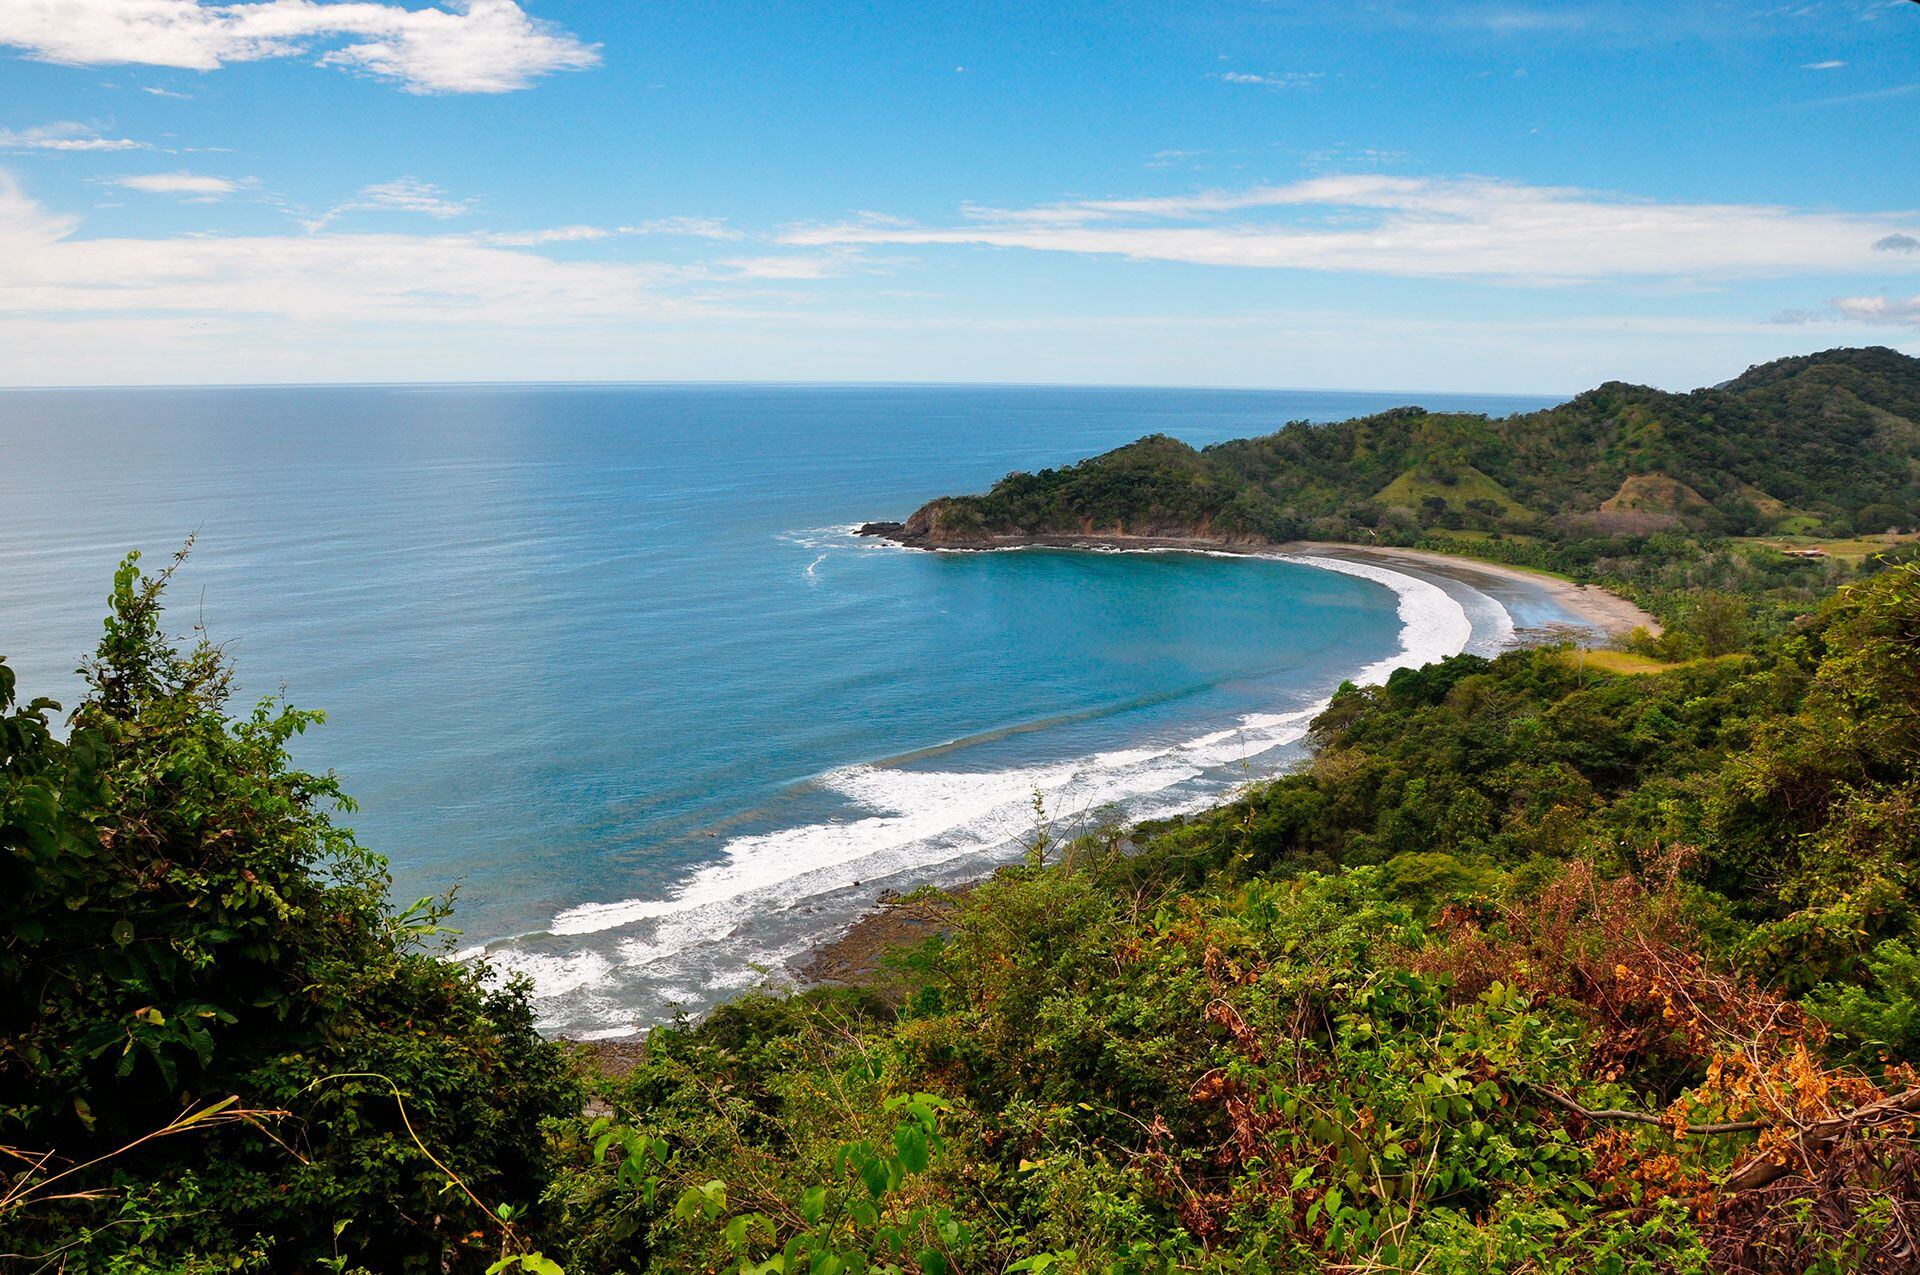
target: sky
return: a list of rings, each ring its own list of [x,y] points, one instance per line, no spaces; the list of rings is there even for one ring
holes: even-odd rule
[[[1568,393],[1614,378],[1683,389],[1727,379],[1756,361],[1842,345],[1883,344],[1920,354],[1920,4],[1910,0],[1493,0],[1196,0],[1186,3],[563,0],[0,0],[0,385],[629,380],[1044,382]]]

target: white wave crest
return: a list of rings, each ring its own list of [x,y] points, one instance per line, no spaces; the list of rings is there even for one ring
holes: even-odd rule
[[[1005,844],[1032,828],[1032,797],[1038,792],[1049,809],[1077,813],[1160,791],[1297,740],[1326,701],[1288,713],[1247,715],[1232,727],[1175,744],[1118,750],[1053,764],[982,772],[917,771],[891,767],[855,766],[831,772],[818,781],[873,814],[864,818],[799,826],[732,839],[723,846],[722,860],[699,870],[670,897],[583,905],[560,913],[549,929],[556,934],[588,934],[707,907],[914,846],[924,846],[937,863],[959,854]],[[1400,651],[1355,673],[1355,682],[1380,683],[1395,669],[1428,663],[1463,650],[1473,632],[1464,608],[1438,586],[1377,565],[1305,556],[1289,560],[1374,581],[1395,590],[1402,627]],[[864,875],[882,875],[874,863]]]
[[[1393,589],[1398,596],[1398,615],[1402,623],[1400,652],[1359,671],[1352,679],[1359,685],[1382,684],[1396,669],[1420,667],[1462,652],[1473,637],[1473,625],[1463,605],[1434,583],[1380,565],[1336,558],[1284,555],[1283,559],[1373,581]],[[1506,634],[1511,635],[1511,622],[1508,618]]]
[[[541,998],[566,998],[570,1024],[589,1009],[600,1022],[620,1010],[605,988],[637,979],[674,985],[675,997],[710,998],[748,986],[764,975],[750,960],[795,956],[805,945],[789,943],[778,951],[752,952],[741,928],[853,887],[967,862],[997,862],[1034,830],[1033,798],[1038,793],[1050,823],[1077,824],[1109,808],[1126,821],[1188,813],[1218,803],[1235,767],[1301,740],[1327,700],[1287,711],[1244,715],[1231,726],[1177,742],[1151,743],[1055,762],[985,771],[927,770],[865,764],[834,770],[814,782],[845,799],[854,815],[734,838],[667,896],[578,905],[559,914],[548,927],[551,936],[585,941],[579,950],[563,955],[534,955],[496,943],[491,954],[499,965],[531,975]],[[1400,649],[1351,675],[1360,684],[1378,684],[1398,668],[1419,666],[1462,651],[1474,637],[1474,623],[1461,603],[1434,583],[1376,564],[1313,556],[1271,556],[1369,580],[1396,592]]]

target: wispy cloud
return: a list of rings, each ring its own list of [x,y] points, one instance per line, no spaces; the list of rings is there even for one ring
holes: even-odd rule
[[[127,175],[111,179],[113,185],[149,194],[173,195],[201,201],[215,199],[234,193],[250,183],[212,175],[182,172]]]
[[[647,312],[665,305],[654,290],[676,273],[647,264],[560,262],[535,253],[489,246],[460,235],[354,234],[80,239],[76,220],[49,213],[0,174],[0,310],[39,315],[141,312],[270,316],[319,322],[402,320],[468,325],[500,322],[551,323]]]
[[[1311,87],[1324,78],[1324,72],[1288,72],[1276,74],[1261,74],[1231,71],[1214,73],[1213,78],[1230,84],[1256,86],[1279,89],[1297,89]]]
[[[60,122],[22,130],[0,129],[0,151],[109,152],[153,149],[148,143],[126,138],[104,137],[96,130],[75,122]]]
[[[49,212],[0,170],[0,314],[37,317],[142,314],[238,318],[265,316],[356,329],[384,323],[444,324],[458,328],[555,326],[638,321],[695,313],[738,315],[762,283],[820,279],[857,267],[859,252],[843,248],[691,263],[621,260],[560,260],[538,251],[536,246],[629,233],[631,228],[564,227],[543,235],[345,233],[85,238],[77,218]],[[215,179],[189,174],[159,174],[125,181],[160,193],[212,193]]]
[[[310,231],[319,232],[347,213],[361,211],[382,211],[423,215],[439,219],[447,219],[467,214],[472,208],[471,201],[450,198],[439,186],[409,176],[365,187],[353,198],[330,208],[316,217],[304,220],[302,224]]]
[[[715,240],[735,240],[742,237],[741,232],[732,228],[723,219],[683,216],[652,219],[618,228],[621,234],[676,236]]]
[[[154,96],[168,99],[183,100],[192,100],[194,95],[157,86],[143,86],[141,91]]]
[[[872,269],[874,264],[863,254],[849,249],[837,249],[823,253],[787,254],[724,258],[714,264],[737,278],[774,282],[808,281],[832,278]]]
[[[1451,21],[1460,26],[1483,29],[1499,34],[1581,31],[1594,24],[1595,14],[1588,6],[1564,3],[1559,5],[1536,7],[1502,4],[1456,6],[1450,13]]]
[[[394,210],[425,215],[437,218],[448,218],[463,215],[471,210],[471,201],[450,199],[438,186],[410,177],[403,177],[390,182],[364,187],[353,206],[358,208]]]
[[[473,237],[479,241],[500,246],[535,246],[563,243],[591,242],[626,236],[674,236],[713,240],[738,240],[742,235],[717,218],[673,217],[650,220],[634,224],[608,227],[581,224],[517,231],[484,231]]]
[[[502,247],[527,247],[563,243],[593,242],[612,237],[616,232],[607,228],[588,225],[573,225],[522,231],[484,232],[471,236],[475,241]]]
[[[1833,308],[1841,317],[1858,322],[1920,326],[1920,295],[1904,298],[1893,298],[1882,296],[1861,296],[1842,298],[1833,302]]]
[[[1802,69],[1822,71],[1844,68],[1847,64],[1844,60],[1830,59],[1803,64]]]
[[[1920,227],[1920,213],[1859,214],[1812,212],[1767,205],[1665,203],[1567,188],[1538,187],[1491,180],[1348,175],[1235,191],[1206,191],[1170,197],[1075,201],[1020,210],[967,208],[965,225],[900,226],[862,222],[791,229],[783,239],[797,245],[967,245],[1116,256],[1220,266],[1491,280],[1546,285],[1628,278],[1673,279],[1883,271],[1889,261],[1870,246],[1885,236]]]
[[[194,0],[8,0],[0,6],[0,42],[44,61],[79,65],[136,64],[210,71],[225,64],[320,53],[318,62],[390,80],[412,93],[497,93],[526,88],[538,77],[552,72],[587,69],[599,63],[598,49],[553,24],[532,18],[513,0],[447,0],[447,6],[416,9],[368,0],[262,0],[254,3],[217,4]]]
[[[1860,104],[1904,98],[1920,93],[1920,80],[1884,88],[1817,99],[1803,105],[1810,107],[1821,107]]]

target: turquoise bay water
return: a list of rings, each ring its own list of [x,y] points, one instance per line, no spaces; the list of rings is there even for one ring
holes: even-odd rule
[[[338,770],[362,805],[354,826],[391,860],[402,900],[458,885],[463,943],[535,976],[546,1026],[577,1033],[616,1032],[694,1008],[775,971],[868,905],[881,887],[975,874],[1031,829],[1035,790],[1057,822],[1191,807],[1291,758],[1310,708],[1344,677],[1412,650],[1496,641],[1505,616],[1477,591],[1283,562],[1178,554],[919,554],[852,538],[850,523],[905,514],[930,495],[981,488],[1008,471],[1060,464],[1160,430],[1200,444],[1409,402],[1406,395],[933,387],[528,386],[8,392],[0,395],[0,643],[25,693],[72,701],[77,660],[95,640],[113,563],[136,546],[156,565],[191,532],[200,538],[171,595],[176,628],[201,624],[236,657],[247,696],[278,691],[331,717],[299,745],[303,764]],[[1538,400],[1422,396],[1428,406],[1508,413]]]

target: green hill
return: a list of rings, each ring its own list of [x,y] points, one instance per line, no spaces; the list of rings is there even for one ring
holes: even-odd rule
[[[1497,482],[1471,465],[1447,466],[1421,463],[1410,468],[1373,496],[1373,502],[1389,512],[1405,511],[1410,517],[1428,513],[1438,516],[1447,514],[1464,515],[1495,511],[1509,520],[1529,521],[1537,518],[1514,498]]]
[[[1066,468],[1011,475],[983,495],[936,500],[915,513],[898,532],[908,542],[958,545],[1039,534],[1187,534],[1280,542],[1305,538],[1413,543],[1426,535],[1465,531],[1525,536],[1546,532],[1557,541],[1675,529],[1706,535],[1754,535],[1782,529],[1844,535],[1920,522],[1920,360],[1883,348],[1838,350],[1761,365],[1722,385],[1682,394],[1611,382],[1550,409],[1500,418],[1403,408],[1332,424],[1290,423],[1271,435],[1195,449],[1157,435]]]

